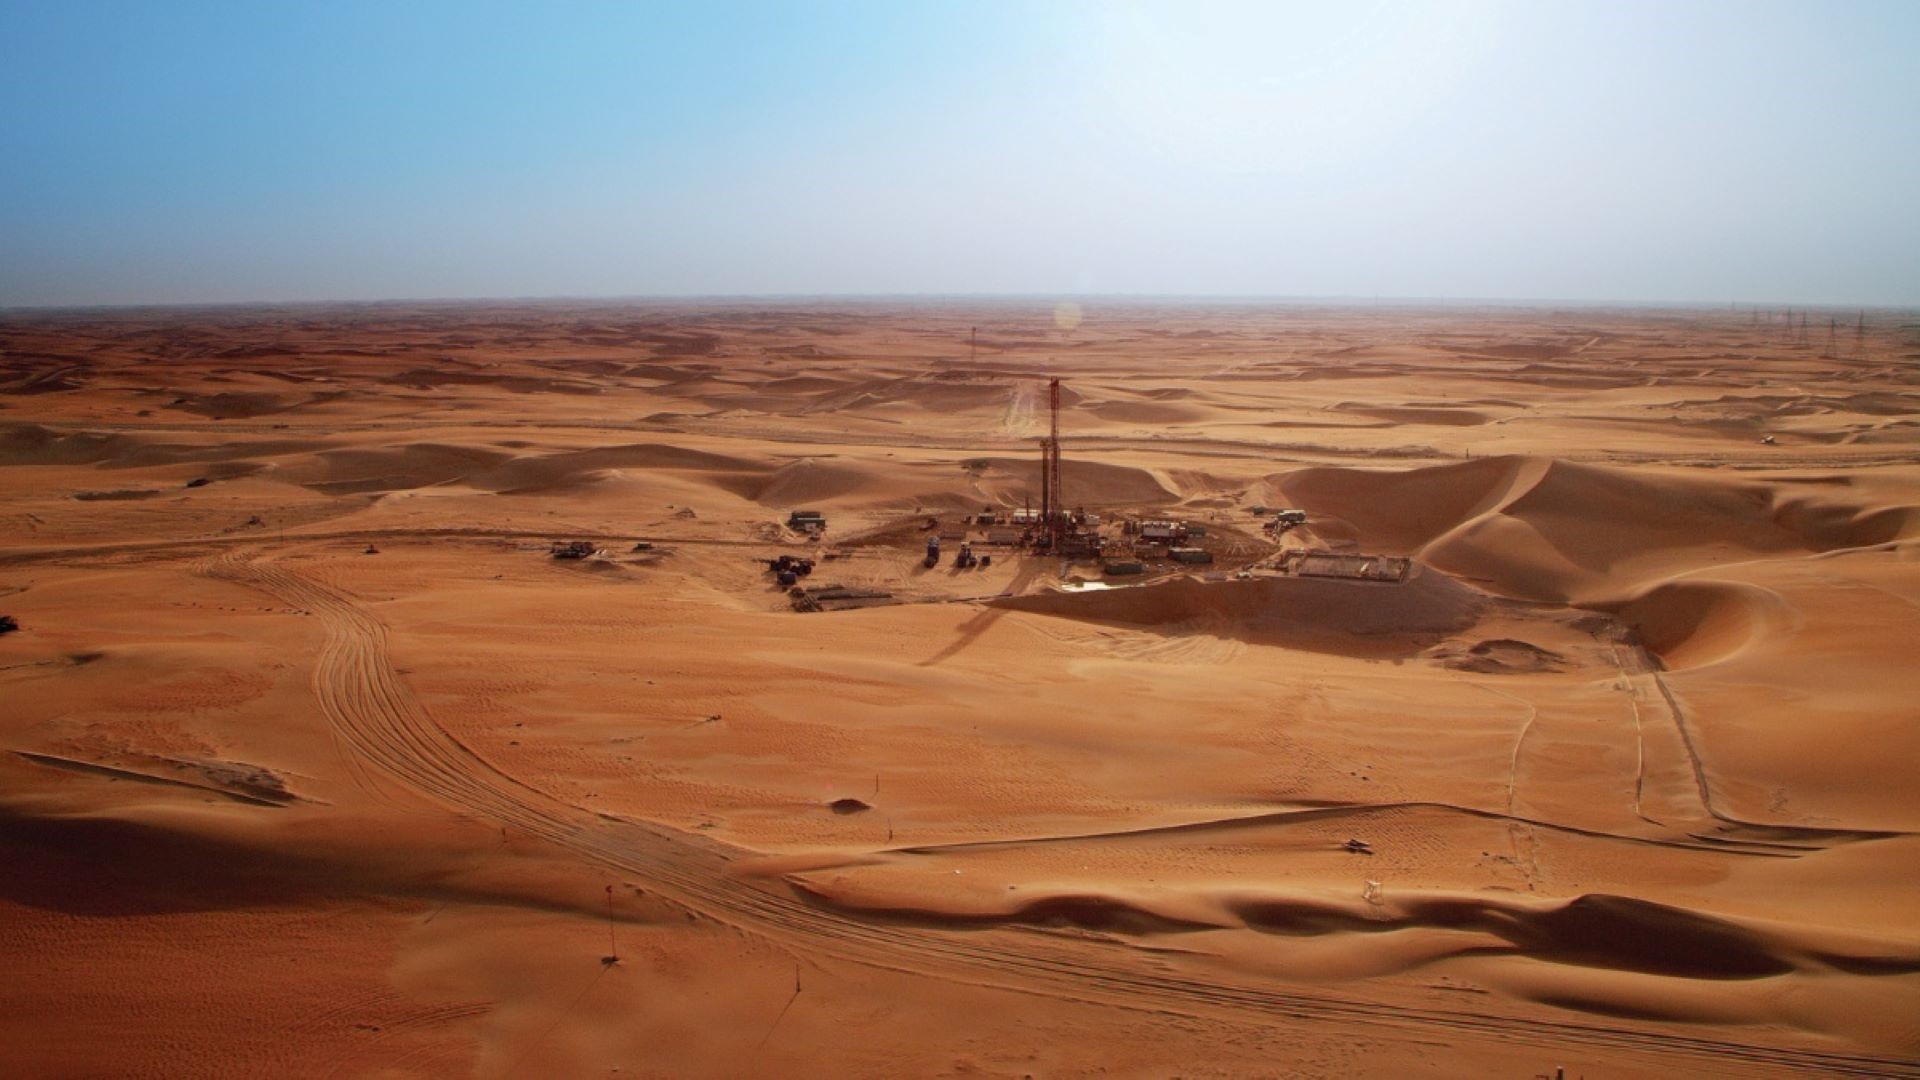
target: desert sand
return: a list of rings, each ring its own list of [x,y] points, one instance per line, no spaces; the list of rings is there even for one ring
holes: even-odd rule
[[[1920,326],[1910,312],[1788,322],[1777,311],[1217,303],[802,301],[386,305],[0,314],[0,612],[19,621],[0,646],[0,1061],[7,1075],[647,1076],[906,1075],[1459,1076],[1920,1075]],[[1064,498],[1106,520],[1170,518],[1205,527],[1211,566],[1153,563],[1137,578],[998,546],[989,567],[923,566],[925,526],[1036,501],[1047,378],[1060,378]],[[785,552],[818,559],[809,583],[887,595],[865,607],[797,613],[764,561]],[[1289,550],[1408,558],[1404,581],[1362,581],[1279,572]],[[1275,536],[1255,509],[1301,508],[1308,523]],[[802,508],[828,518],[814,540],[786,526]],[[552,541],[587,541],[595,556],[553,559]]]

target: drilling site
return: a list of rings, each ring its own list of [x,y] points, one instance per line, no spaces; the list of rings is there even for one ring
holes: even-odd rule
[[[20,972],[0,1052],[22,1075],[190,1074],[209,1045],[234,1071],[340,1075],[810,1074],[1155,1075],[1461,1075],[1920,1075],[1919,803],[1911,783],[1920,616],[1920,342],[1911,313],[1726,310],[953,301],[469,304],[11,314],[0,320],[0,677],[9,705],[0,721],[0,961]],[[106,1038],[75,1040],[39,1020],[78,1000]]]

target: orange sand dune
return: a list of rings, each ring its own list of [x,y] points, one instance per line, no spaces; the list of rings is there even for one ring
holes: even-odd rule
[[[1920,1075],[1920,803],[1909,774],[1920,749],[1920,403],[1911,315],[1881,312],[1858,337],[1826,348],[1741,313],[1089,302],[1071,330],[1041,303],[389,305],[332,310],[15,313],[0,318],[0,612],[19,623],[0,643],[0,954],[7,1075],[1180,1075],[1423,1076]],[[1063,500],[1099,515],[1117,544],[1124,518],[1186,521],[1214,561],[1190,566],[1141,549],[1138,577],[1020,551],[960,518],[1037,503],[1049,375],[1062,378]],[[1297,575],[1299,550],[1406,557],[1404,581]],[[798,614],[765,560],[811,555],[809,585],[845,608]],[[825,512],[821,538],[788,527],[792,510]],[[1300,528],[1264,530],[1278,508],[1305,510]],[[595,554],[556,560],[550,542],[579,540]],[[992,565],[954,564],[969,540]]]

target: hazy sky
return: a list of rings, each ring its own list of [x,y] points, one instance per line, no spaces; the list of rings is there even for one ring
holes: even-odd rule
[[[1248,3],[559,3],[0,0],[0,305],[487,296],[806,293],[1118,293],[1920,304],[1920,2]]]

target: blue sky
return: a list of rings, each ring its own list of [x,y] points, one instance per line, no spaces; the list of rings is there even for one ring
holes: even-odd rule
[[[106,3],[0,0],[0,305],[474,297],[762,294],[1091,293],[1920,304],[1920,3],[1474,2],[1423,4],[1238,2],[830,3]]]

